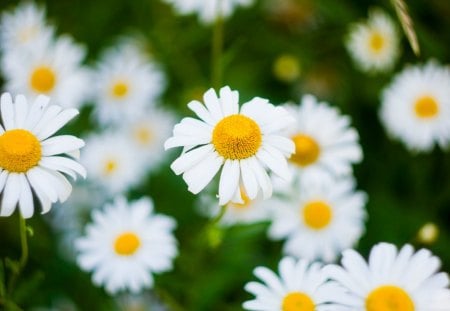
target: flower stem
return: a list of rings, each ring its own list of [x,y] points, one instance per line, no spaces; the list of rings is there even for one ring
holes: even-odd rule
[[[212,56],[211,60],[212,74],[212,85],[217,91],[222,85],[222,61],[223,48],[224,34],[224,20],[221,13],[222,8],[221,7],[221,1],[218,1],[217,8],[218,12],[217,17],[215,21],[213,29],[212,46],[212,50],[211,52]]]
[[[28,250],[27,231],[26,220],[19,214],[19,227],[21,247],[21,255],[20,259],[16,263],[15,267],[12,270],[12,274],[9,281],[8,288],[8,295],[11,296],[14,290],[17,280],[26,264],[28,259],[28,254],[29,254]]]

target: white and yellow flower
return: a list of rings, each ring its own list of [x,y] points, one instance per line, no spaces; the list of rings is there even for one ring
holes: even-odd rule
[[[93,272],[92,280],[97,285],[104,285],[107,291],[112,294],[121,291],[128,290],[134,293],[138,293],[144,288],[152,287],[154,282],[152,273],[160,273],[172,269],[172,262],[177,253],[176,241],[172,233],[177,223],[170,217],[154,213],[152,201],[148,198],[143,198],[129,204],[123,197],[119,197],[113,204],[107,205],[103,211],[93,210],[93,222],[87,226],[85,236],[75,241],[79,254],[77,261],[83,270]]]
[[[350,124],[350,117],[341,114],[337,108],[333,108],[327,102],[318,102],[314,96],[310,95],[305,95],[302,99],[300,107],[292,105],[284,105],[290,114],[296,118],[296,123],[289,129],[288,134],[295,143],[295,153],[290,157],[289,161],[294,169],[300,173],[300,178],[306,180],[320,180],[350,175],[352,174],[352,164],[362,161],[362,149],[358,142],[359,136],[357,132]]]
[[[64,109],[56,105],[49,105],[49,98],[44,96],[38,96],[33,103],[29,103],[23,95],[17,95],[14,101],[9,93],[3,93],[0,100],[1,104],[0,108],[2,123],[0,127],[0,185],[1,199],[0,216],[10,216],[18,206],[23,218],[29,218],[34,214],[34,208],[33,198],[35,195],[41,204],[42,213],[48,212],[51,208],[51,204],[58,201],[63,202],[67,199],[73,189],[64,174],[71,176],[75,179],[77,174],[86,177],[86,171],[75,159],[79,157],[79,149],[85,145],[82,140],[70,135],[64,135],[52,136],[70,120],[78,114],[77,109]]]
[[[347,39],[346,46],[355,63],[362,71],[371,72],[385,72],[392,69],[400,54],[400,46],[398,30],[392,19],[380,9],[374,9],[369,12],[369,17],[367,21],[352,25]]]
[[[366,194],[360,191],[354,191],[355,183],[353,178],[349,177],[332,181],[328,180],[320,182],[314,181],[300,183],[283,192],[280,192],[280,196],[270,200],[272,215],[272,223],[268,232],[269,237],[273,239],[284,239],[283,252],[288,255],[311,260],[319,259],[328,262],[335,260],[342,250],[352,247],[359,239],[364,231],[364,222],[366,214],[364,208],[366,201]]]
[[[218,192],[219,204],[224,205],[231,201],[242,203],[240,184],[249,198],[253,201],[261,188],[263,199],[269,198],[272,193],[272,186],[270,178],[265,169],[266,167],[285,180],[289,180],[291,176],[286,159],[294,150],[294,144],[289,138],[282,136],[281,131],[290,125],[293,120],[286,110],[281,107],[275,107],[265,99],[257,97],[239,107],[239,94],[228,87],[222,87],[219,98],[213,89],[208,90],[203,97],[205,105],[195,100],[190,102],[188,106],[201,120],[189,117],[185,118],[173,128],[173,136],[165,142],[165,148],[184,147],[182,155],[172,163],[171,168],[177,175],[182,174],[190,192],[196,194],[206,187],[222,167]]]
[[[305,259],[296,260],[290,257],[284,257],[279,264],[279,276],[272,271],[265,267],[258,267],[254,269],[254,274],[263,282],[250,282],[245,285],[246,290],[256,297],[252,300],[246,301],[243,305],[244,310],[267,311],[316,311],[332,310],[336,311],[341,309],[334,308],[334,305],[327,303],[333,298],[340,295],[342,292],[341,288],[335,284],[327,282],[327,276],[323,271],[319,263],[310,263]]]
[[[382,98],[382,104],[380,112],[380,118],[387,131],[392,137],[400,140],[404,143],[406,147],[412,151],[419,151],[424,152],[431,151],[434,146],[439,145],[442,149],[448,146],[450,139],[450,70],[433,62],[430,62],[425,65],[408,67],[396,76],[391,84],[384,90]]]
[[[335,265],[326,266],[325,271],[331,279],[342,285],[347,290],[347,296],[335,296],[332,301],[343,306],[350,310],[383,311],[442,311],[449,310],[450,302],[449,277],[445,272],[438,272],[440,265],[440,260],[425,249],[414,252],[412,245],[405,245],[399,251],[395,245],[386,243],[379,243],[373,247],[370,253],[368,262],[358,253],[353,250],[347,250],[343,252],[342,267]]]

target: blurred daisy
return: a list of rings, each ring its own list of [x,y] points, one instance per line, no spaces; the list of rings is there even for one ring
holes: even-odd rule
[[[125,311],[167,311],[169,310],[163,302],[159,299],[155,293],[146,291],[146,292],[138,294],[131,294],[129,293],[121,295],[116,298],[116,301],[120,310]]]
[[[413,151],[431,151],[435,144],[443,148],[447,147],[450,139],[450,70],[433,62],[430,62],[423,66],[416,66],[408,67],[395,77],[393,82],[384,91],[382,97],[382,104],[380,113],[380,117],[387,131],[392,137],[400,140],[405,144],[407,148]]]
[[[119,291],[128,290],[134,293],[140,292],[144,288],[153,287],[153,278],[152,273],[160,273],[172,269],[172,262],[177,253],[176,241],[172,233],[177,223],[170,217],[153,213],[153,202],[148,198],[143,198],[130,204],[123,197],[119,197],[113,204],[107,205],[103,211],[92,211],[93,222],[86,227],[86,236],[76,240],[76,247],[80,253],[77,260],[81,268],[86,271],[93,271],[93,282],[97,285],[104,285],[107,291],[112,294]]]
[[[359,239],[364,231],[364,222],[366,214],[364,208],[366,201],[366,196],[364,192],[354,190],[354,179],[349,177],[333,181],[311,182],[303,183],[288,190],[279,198],[274,198],[270,200],[273,221],[268,232],[269,237],[273,239],[286,239],[283,249],[284,253],[292,256],[304,258],[311,260],[318,259],[328,262],[333,261],[342,250],[352,247]]]
[[[70,135],[52,136],[70,120],[78,114],[77,109],[64,109],[56,105],[49,105],[49,97],[39,96],[31,105],[23,95],[17,95],[14,101],[8,92],[1,95],[1,103],[0,108],[2,123],[0,127],[0,192],[2,193],[1,202],[0,216],[10,216],[18,205],[20,212],[25,219],[32,216],[34,212],[33,192],[41,204],[43,214],[51,210],[51,204],[58,201],[63,202],[69,197],[72,187],[62,172],[76,179],[76,174],[86,177],[85,169],[72,157],[78,158],[79,154],[79,149],[85,145],[82,140]]]
[[[140,115],[151,105],[162,92],[165,85],[165,80],[163,74],[155,64],[149,60],[139,48],[134,44],[125,42],[106,51],[103,56],[98,65],[93,80],[95,91],[95,99],[96,104],[95,115],[100,123],[104,124],[111,123],[121,123],[124,119],[133,120]]]
[[[99,186],[109,194],[121,193],[126,191],[139,182],[145,173],[143,159],[129,139],[122,134],[115,131],[107,131],[101,134],[96,134],[92,135],[86,139],[87,145],[82,156],[81,161],[86,168],[92,183]]]
[[[381,310],[400,311],[440,311],[449,310],[450,302],[449,278],[445,272],[437,272],[440,266],[440,260],[431,254],[429,250],[422,249],[414,253],[413,246],[405,245],[398,251],[395,245],[384,243],[379,243],[373,247],[370,253],[368,263],[366,263],[362,256],[353,250],[346,250],[341,261],[343,266],[329,265],[324,269],[330,278],[336,281],[346,288],[350,296],[343,297],[335,296],[333,302],[341,304],[351,310],[358,310],[377,311]]]
[[[200,20],[204,23],[211,23],[220,17],[229,17],[237,6],[248,6],[252,4],[255,0],[163,0],[163,1],[173,5],[180,15],[198,13]]]
[[[346,44],[347,49],[358,67],[363,71],[370,72],[385,72],[392,69],[400,54],[399,40],[399,36],[397,28],[392,19],[380,9],[374,9],[369,12],[369,17],[366,22],[358,23],[352,25]]]
[[[220,178],[218,193],[220,206],[226,204],[231,200],[237,203],[243,203],[241,196],[240,186],[241,182],[247,195],[251,200],[255,199],[261,187],[263,199],[270,197],[272,193],[272,185],[269,177],[264,168],[266,167],[285,180],[289,180],[291,175],[287,165],[286,157],[290,156],[294,150],[293,141],[281,135],[281,131],[290,125],[293,120],[286,110],[280,107],[275,107],[265,99],[257,97],[239,107],[239,94],[228,87],[222,87],[219,98],[213,89],[208,90],[203,97],[205,105],[195,100],[190,102],[188,106],[201,120],[188,117],[184,119],[174,127],[173,136],[165,142],[165,148],[184,147],[182,155],[172,163],[171,168],[177,175],[181,174],[188,185],[188,190],[195,194],[199,193],[213,178],[223,166]]]
[[[6,65],[3,69],[6,80],[6,89],[10,90],[17,93],[24,93],[31,97],[43,94],[50,96],[55,103],[62,106],[78,108],[87,99],[90,86],[88,70],[80,66],[85,54],[84,48],[74,43],[72,39],[66,36],[54,41],[49,42],[41,40],[33,45],[33,49],[28,53],[26,57],[21,53],[10,53],[6,55],[4,61]]]
[[[286,105],[286,109],[296,118],[296,122],[294,126],[290,128],[288,133],[295,144],[295,152],[290,158],[290,162],[301,173],[300,177],[305,180],[321,180],[333,177],[338,177],[348,175],[352,173],[352,164],[362,161],[362,151],[358,141],[358,134],[355,129],[350,126],[350,117],[341,115],[337,108],[330,107],[328,103],[320,102],[312,95],[305,95],[302,99],[300,106]]]
[[[263,267],[259,267],[255,268],[254,273],[262,282],[250,282],[245,285],[245,290],[256,296],[255,299],[244,302],[243,307],[246,310],[271,311],[292,311],[303,310],[307,311],[338,310],[329,304],[324,305],[333,297],[338,295],[343,291],[336,285],[331,283],[327,283],[327,277],[323,272],[320,263],[310,263],[304,259],[296,260],[289,257],[284,257],[279,264],[279,276],[267,268]]]

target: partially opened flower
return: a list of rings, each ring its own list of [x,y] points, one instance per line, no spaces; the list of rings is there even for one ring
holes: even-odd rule
[[[154,213],[152,201],[148,198],[143,198],[130,204],[122,197],[118,197],[113,204],[107,205],[103,211],[96,210],[92,212],[93,222],[86,227],[86,236],[79,238],[75,243],[79,252],[78,261],[81,268],[87,271],[93,271],[93,282],[98,285],[103,285],[109,293],[127,290],[136,293],[153,286],[153,273],[160,273],[171,269],[173,260],[177,253],[176,241],[172,233],[176,224],[172,218],[164,215]]]
[[[2,122],[0,129],[0,191],[2,195],[1,200],[0,216],[11,216],[17,205],[23,217],[28,218],[32,216],[35,209],[33,197],[35,195],[41,204],[42,213],[48,212],[51,208],[51,204],[58,201],[63,202],[67,199],[73,189],[64,174],[76,178],[76,174],[86,177],[85,169],[74,159],[79,157],[79,149],[85,145],[82,140],[70,135],[52,136],[70,120],[78,114],[77,109],[64,109],[56,105],[49,105],[49,98],[41,95],[32,103],[28,103],[26,98],[22,95],[18,95],[14,101],[8,92],[1,95],[1,105],[0,109]]]
[[[269,198],[272,193],[272,186],[270,178],[265,169],[267,167],[282,178],[288,180],[291,176],[286,159],[294,150],[294,143],[286,137],[282,136],[281,131],[290,125],[294,121],[283,107],[275,107],[265,99],[257,97],[239,107],[239,94],[228,87],[222,87],[219,98],[213,89],[208,90],[204,95],[204,105],[196,100],[189,102],[188,107],[197,114],[200,120],[189,117],[185,118],[174,127],[173,136],[165,142],[165,148],[184,147],[182,155],[172,163],[171,168],[177,175],[181,174],[188,185],[188,190],[195,194],[204,189],[218,172],[222,168],[218,190],[219,204],[224,205],[230,201],[242,203],[240,184],[251,201],[255,198],[261,188],[263,198]]]
[[[342,285],[347,290],[347,295],[342,297],[336,296],[332,300],[336,303],[348,308],[343,310],[392,311],[445,311],[450,309],[450,302],[449,277],[445,272],[438,272],[440,265],[440,260],[425,249],[414,252],[412,245],[405,245],[399,251],[395,245],[386,243],[379,243],[373,247],[370,253],[368,262],[354,250],[346,250],[341,261],[343,267],[332,265],[327,266],[325,270],[329,277]]]

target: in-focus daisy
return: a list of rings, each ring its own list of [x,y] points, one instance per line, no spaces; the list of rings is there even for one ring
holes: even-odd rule
[[[352,164],[362,161],[362,151],[358,141],[359,137],[357,132],[350,124],[350,117],[341,115],[338,109],[331,107],[327,102],[318,102],[314,96],[310,95],[305,95],[302,99],[300,106],[286,105],[286,109],[296,118],[296,123],[289,129],[288,133],[295,144],[295,152],[290,158],[290,163],[301,173],[300,177],[305,180],[321,180],[333,177],[338,177],[348,175],[352,173]]]
[[[17,93],[23,93],[31,97],[43,94],[50,96],[55,103],[62,106],[72,108],[78,108],[88,98],[90,85],[89,76],[87,69],[81,66],[85,53],[85,49],[81,46],[75,44],[71,38],[67,36],[62,36],[55,41],[53,40],[49,42],[42,40],[33,45],[33,49],[27,52],[25,58],[23,53],[10,53],[6,55],[4,60],[5,66],[3,69],[6,80],[6,89],[10,90]]]
[[[369,12],[369,17],[367,21],[352,25],[346,44],[347,49],[358,67],[362,70],[368,72],[385,72],[392,69],[400,54],[399,39],[399,34],[396,26],[391,18],[380,9],[374,9]]]
[[[333,181],[314,182],[310,181],[293,186],[280,197],[275,197],[270,200],[273,221],[268,232],[269,237],[273,239],[286,239],[282,252],[286,254],[311,260],[318,259],[328,262],[333,261],[342,250],[352,247],[359,239],[364,231],[364,227],[366,195],[362,191],[354,191],[354,179],[349,177]]]
[[[119,193],[124,192],[139,182],[146,172],[142,156],[135,148],[135,147],[126,136],[115,131],[106,131],[101,134],[95,134],[86,138],[87,145],[80,160],[86,168],[92,183],[99,186],[109,194]]]
[[[438,272],[440,265],[440,260],[425,249],[414,252],[412,245],[405,245],[399,251],[394,245],[386,243],[379,243],[373,247],[370,253],[368,262],[354,250],[347,250],[343,252],[342,267],[335,265],[330,265],[325,268],[325,272],[334,280],[346,288],[348,295],[340,297],[335,296],[333,301],[349,308],[345,310],[390,311],[443,311],[450,310],[450,302],[449,277],[445,272]]]
[[[76,246],[79,252],[77,260],[81,268],[87,271],[93,271],[93,282],[98,285],[104,285],[108,292],[115,293],[119,291],[128,290],[134,293],[140,292],[144,288],[153,287],[153,273],[159,273],[172,269],[172,262],[177,253],[176,241],[172,233],[176,224],[172,218],[164,215],[153,213],[153,202],[148,198],[143,198],[129,204],[123,197],[119,197],[113,204],[107,205],[103,211],[95,210],[92,215],[94,221],[86,227],[86,236],[76,240]]]
[[[64,135],[52,136],[70,120],[78,114],[77,109],[64,109],[56,105],[49,105],[49,98],[44,96],[38,96],[33,103],[29,103],[23,95],[17,95],[14,101],[9,93],[3,93],[0,100],[1,104],[0,108],[2,123],[0,127],[0,191],[2,195],[1,200],[0,216],[10,216],[18,205],[20,212],[24,218],[29,218],[34,214],[33,192],[41,204],[42,213],[48,212],[51,208],[51,204],[58,201],[63,202],[67,199],[73,189],[64,174],[76,178],[76,174],[86,177],[85,169],[74,159],[79,157],[79,149],[85,145],[82,140],[70,135]]]
[[[250,282],[245,285],[245,290],[256,296],[255,299],[244,302],[243,307],[246,310],[271,311],[292,311],[337,310],[331,305],[326,303],[335,296],[337,296],[343,291],[336,285],[331,283],[327,283],[327,277],[324,273],[319,263],[314,263],[310,264],[307,260],[301,259],[297,261],[290,257],[284,257],[279,264],[279,276],[269,269],[265,267],[258,267],[254,269],[254,273],[262,282]]]
[[[180,15],[197,13],[199,15],[199,19],[204,23],[209,23],[214,22],[218,17],[225,18],[231,15],[237,6],[248,6],[252,4],[255,0],[162,0],[168,3],[173,5]]]
[[[269,198],[272,193],[272,185],[269,176],[265,170],[265,166],[285,180],[290,180],[290,172],[287,165],[286,157],[290,156],[294,150],[294,144],[289,138],[282,136],[281,132],[294,121],[285,109],[273,106],[268,100],[257,97],[239,107],[239,93],[224,86],[220,91],[219,98],[213,89],[209,89],[204,95],[204,105],[196,100],[190,102],[188,106],[201,120],[189,117],[185,118],[173,128],[173,136],[165,142],[165,148],[184,147],[182,155],[172,163],[171,168],[177,175],[181,174],[188,185],[188,190],[195,194],[204,189],[223,166],[218,189],[219,204],[224,205],[230,201],[242,203],[240,185],[242,185],[249,199],[254,200],[261,188],[263,199]]]
[[[416,151],[431,151],[435,144],[443,148],[447,146],[450,140],[450,70],[433,62],[430,62],[423,66],[412,66],[405,69],[399,74],[394,79],[390,86],[385,89],[382,96],[382,104],[380,113],[380,117],[386,129],[391,136],[402,141],[409,150]]]
[[[155,63],[150,60],[140,49],[137,45],[127,41],[107,50],[103,55],[94,74],[93,82],[94,84],[94,99],[96,103],[95,111],[95,115],[101,124],[114,123],[121,123],[124,119],[133,120],[142,114],[147,108],[153,104],[155,100],[163,91],[165,84],[164,76]]]

